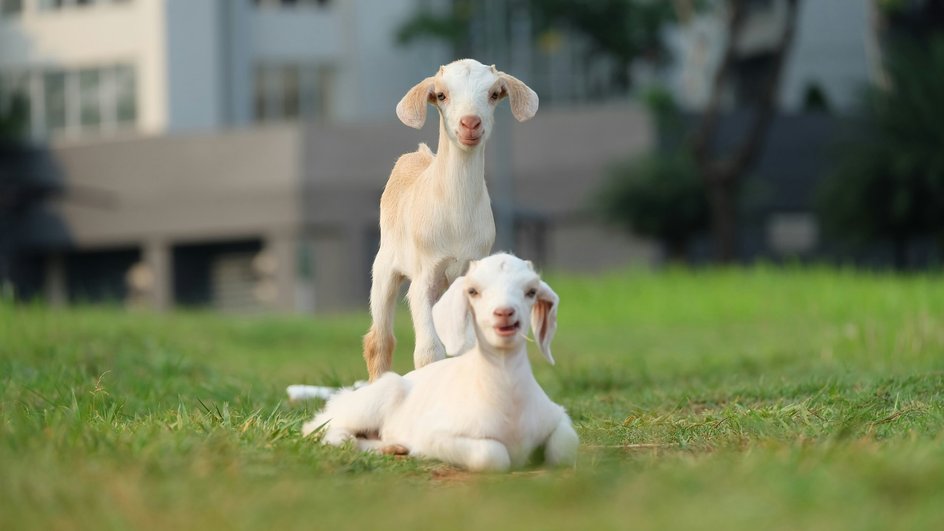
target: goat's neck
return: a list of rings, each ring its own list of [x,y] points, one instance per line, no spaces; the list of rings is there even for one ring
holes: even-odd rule
[[[475,348],[476,352],[470,352],[465,355],[474,355],[476,369],[483,380],[497,386],[513,391],[522,389],[521,384],[534,377],[528,357],[526,346],[521,346],[512,351],[500,351],[485,345],[479,340]]]
[[[436,175],[440,176],[436,183],[445,198],[454,198],[458,201],[464,202],[471,198],[478,199],[484,189],[485,149],[484,143],[469,151],[464,150],[453,144],[446,132],[442,119],[440,122],[440,131],[437,152],[434,162]]]

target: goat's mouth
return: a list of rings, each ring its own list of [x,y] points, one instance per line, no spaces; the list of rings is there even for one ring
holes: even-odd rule
[[[512,337],[518,334],[520,327],[520,321],[516,321],[513,323],[502,325],[498,325],[494,326],[497,335],[501,337]]]
[[[459,142],[463,145],[472,147],[476,146],[481,142],[483,135],[481,134],[474,136],[466,136],[461,134],[457,134],[457,138]]]

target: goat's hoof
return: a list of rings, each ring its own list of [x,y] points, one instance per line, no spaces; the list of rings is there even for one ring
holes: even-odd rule
[[[394,444],[385,446],[380,449],[380,453],[384,455],[405,456],[409,455],[409,449],[404,446],[398,444]]]

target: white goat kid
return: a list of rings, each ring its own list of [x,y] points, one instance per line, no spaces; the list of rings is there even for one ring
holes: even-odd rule
[[[535,115],[539,96],[518,79],[468,58],[441,67],[436,75],[425,79],[410,90],[397,105],[397,115],[404,124],[419,129],[425,122],[428,104],[434,105],[440,113],[439,151],[434,155],[424,143],[418,150],[401,156],[393,169],[381,199],[380,210],[381,245],[373,263],[370,299],[372,326],[364,338],[364,355],[371,381],[390,369],[395,343],[393,323],[396,298],[401,284],[406,278],[411,281],[408,297],[415,331],[414,367],[418,368],[444,357],[443,347],[435,332],[430,309],[454,278],[460,275],[470,260],[487,256],[494,242],[495,227],[484,176],[484,147],[493,127],[495,106],[505,97],[509,97],[512,113],[518,121],[526,121]]]
[[[403,453],[440,460],[470,469],[502,471],[525,464],[536,449],[543,447],[545,461],[550,464],[574,464],[579,440],[564,409],[550,400],[533,376],[528,358],[523,320],[529,316],[535,340],[548,362],[554,363],[549,346],[556,330],[558,296],[536,275],[531,264],[508,254],[497,254],[471,264],[468,274],[455,280],[433,309],[435,327],[450,354],[456,354],[464,346],[468,326],[475,331],[476,345],[462,355],[434,363],[401,376],[391,372],[357,390],[345,390],[333,396],[316,416],[302,428],[305,435],[323,428],[323,443],[337,446],[351,440],[364,450]]]

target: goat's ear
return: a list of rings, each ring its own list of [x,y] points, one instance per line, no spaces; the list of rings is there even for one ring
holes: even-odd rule
[[[418,129],[422,128],[425,122],[427,113],[427,106],[433,94],[434,88],[434,77],[428,77],[410,89],[397,105],[396,112],[399,119],[406,125],[413,128]]]
[[[557,314],[559,303],[559,297],[548,284],[542,281],[538,290],[535,303],[532,308],[531,319],[532,330],[535,340],[544,356],[549,363],[554,365],[555,361],[551,352],[550,345],[557,328]]]
[[[520,122],[524,122],[532,118],[537,112],[539,105],[539,97],[534,91],[523,82],[516,78],[503,72],[498,72],[498,76],[501,81],[503,92],[508,96],[511,109],[513,116]]]
[[[456,279],[433,307],[432,313],[434,328],[448,355],[456,355],[461,354],[467,344],[467,331],[469,327],[470,307],[465,291],[465,276]]]

